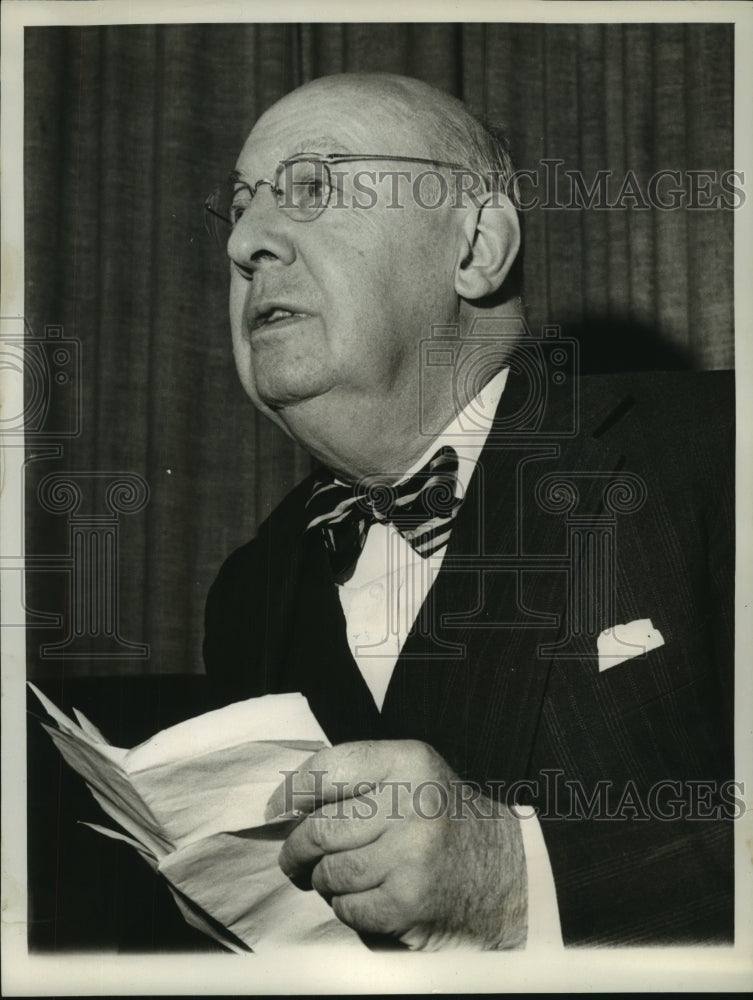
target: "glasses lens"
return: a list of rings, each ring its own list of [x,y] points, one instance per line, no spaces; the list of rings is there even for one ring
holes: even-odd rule
[[[292,218],[299,221],[308,221],[320,214],[329,202],[331,187],[330,173],[326,163],[318,160],[295,160],[279,164],[273,189],[279,207],[287,211]],[[205,202],[205,226],[210,235],[224,248],[234,227],[239,221],[253,196],[249,185],[231,176],[216,188]],[[270,184],[269,180],[260,183]]]
[[[316,160],[293,160],[282,164],[277,178],[279,205],[290,213],[291,217],[299,221],[308,221],[316,217],[328,204],[331,188],[329,169],[326,163]]]
[[[224,250],[232,231],[251,199],[251,194],[248,186],[231,177],[220,184],[210,195],[205,204],[205,227],[209,233]]]

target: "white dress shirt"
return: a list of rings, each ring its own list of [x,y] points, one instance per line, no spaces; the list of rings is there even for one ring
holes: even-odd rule
[[[387,688],[400,652],[441,567],[447,549],[446,545],[432,556],[423,559],[392,524],[372,524],[351,579],[337,588],[346,620],[348,644],[380,710],[383,704]],[[440,447],[451,444],[458,456],[457,497],[465,495],[478,459],[488,436],[506,381],[508,369],[502,369],[482,391],[446,428],[438,437],[432,439],[424,453],[399,481],[408,479],[425,465]]]
[[[421,557],[391,523],[375,523],[369,528],[365,544],[351,579],[337,588],[346,621],[347,639],[352,654],[380,710],[397,660],[410,631],[442,565],[447,545],[428,558]],[[457,497],[464,496],[487,438],[509,374],[506,368],[500,371],[445,429],[439,436],[432,439],[424,453],[401,479],[407,479],[425,465],[440,447],[451,444],[458,456]],[[538,820],[521,809],[521,825],[528,872],[529,907],[527,949],[562,944],[552,871]]]

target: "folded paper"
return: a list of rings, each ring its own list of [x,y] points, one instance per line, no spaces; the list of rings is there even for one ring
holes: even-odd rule
[[[264,820],[266,803],[286,771],[298,769],[310,755],[329,744],[302,694],[267,695],[231,705],[168,728],[131,750],[111,746],[93,724],[74,708],[75,723],[33,685],[29,684],[55,725],[42,723],[67,763],[84,778],[97,803],[126,832],[122,833],[87,823],[93,830],[131,845],[167,882],[184,919],[233,951],[262,951],[276,947],[306,944],[346,944],[365,949],[358,934],[337,920],[328,904],[315,892],[298,890],[280,870],[276,857],[294,822],[289,819]]]

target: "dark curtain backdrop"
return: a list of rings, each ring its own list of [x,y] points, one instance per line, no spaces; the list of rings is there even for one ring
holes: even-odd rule
[[[732,167],[732,27],[724,25],[338,24],[308,25],[238,24],[26,29],[25,95],[26,318],[37,341],[51,324],[79,343],[81,372],[75,387],[82,408],[79,434],[71,439],[54,436],[74,420],[72,398],[50,381],[48,439],[30,437],[27,470],[27,555],[49,557],[45,569],[29,568],[26,599],[30,612],[63,615],[61,626],[29,629],[31,676],[199,671],[205,594],[224,556],[253,535],[257,524],[309,468],[309,459],[255,412],[238,385],[231,356],[226,304],[227,268],[203,231],[201,205],[208,190],[231,166],[256,116],[290,89],[316,76],[350,70],[382,70],[414,75],[467,100],[474,109],[507,126],[517,165],[533,170],[548,157],[591,178],[602,168],[646,179],[659,169],[723,171]],[[581,337],[596,367],[732,367],[732,211],[542,210],[526,212],[525,286],[532,327],[555,322]],[[118,515],[113,628],[82,614],[73,571],[66,566],[76,525],[86,531],[107,508],[102,490],[109,480],[91,473],[136,473],[149,484],[146,508]],[[53,473],[75,480],[87,495],[76,517],[42,508],[36,488]],[[138,655],[122,642],[148,644],[150,655]],[[57,457],[44,453],[49,442],[62,446]]]

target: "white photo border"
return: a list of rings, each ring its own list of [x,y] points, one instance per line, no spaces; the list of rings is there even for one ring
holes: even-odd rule
[[[52,956],[28,955],[26,869],[25,647],[23,628],[2,629],[2,995],[205,995],[516,992],[741,991],[753,988],[753,823],[751,732],[753,728],[753,677],[747,668],[753,648],[753,592],[752,547],[753,447],[750,378],[753,367],[753,198],[735,212],[735,297],[738,442],[737,446],[736,779],[745,781],[747,812],[736,825],[736,942],[734,947],[570,949],[544,955],[534,952],[481,954],[459,961],[457,954],[372,954],[347,959],[335,952],[307,950],[296,956],[178,955],[174,956],[86,954]],[[362,17],[353,17],[353,5],[339,0],[323,0],[315,7],[299,0],[208,3],[141,0],[63,0],[6,0],[2,7],[1,73],[2,223],[3,233],[1,318],[24,316],[23,199],[23,34],[24,26],[157,23],[410,21],[415,22],[726,22],[735,24],[735,169],[744,171],[746,188],[753,179],[752,101],[753,6],[731,2],[704,4],[680,2],[549,3],[530,0],[505,4],[482,0],[464,4],[407,0],[361,8]],[[23,447],[8,447],[2,455],[2,553],[24,551],[17,534]],[[3,571],[3,618],[23,597],[22,573]],[[22,411],[22,380],[3,370],[1,388],[10,412]]]

